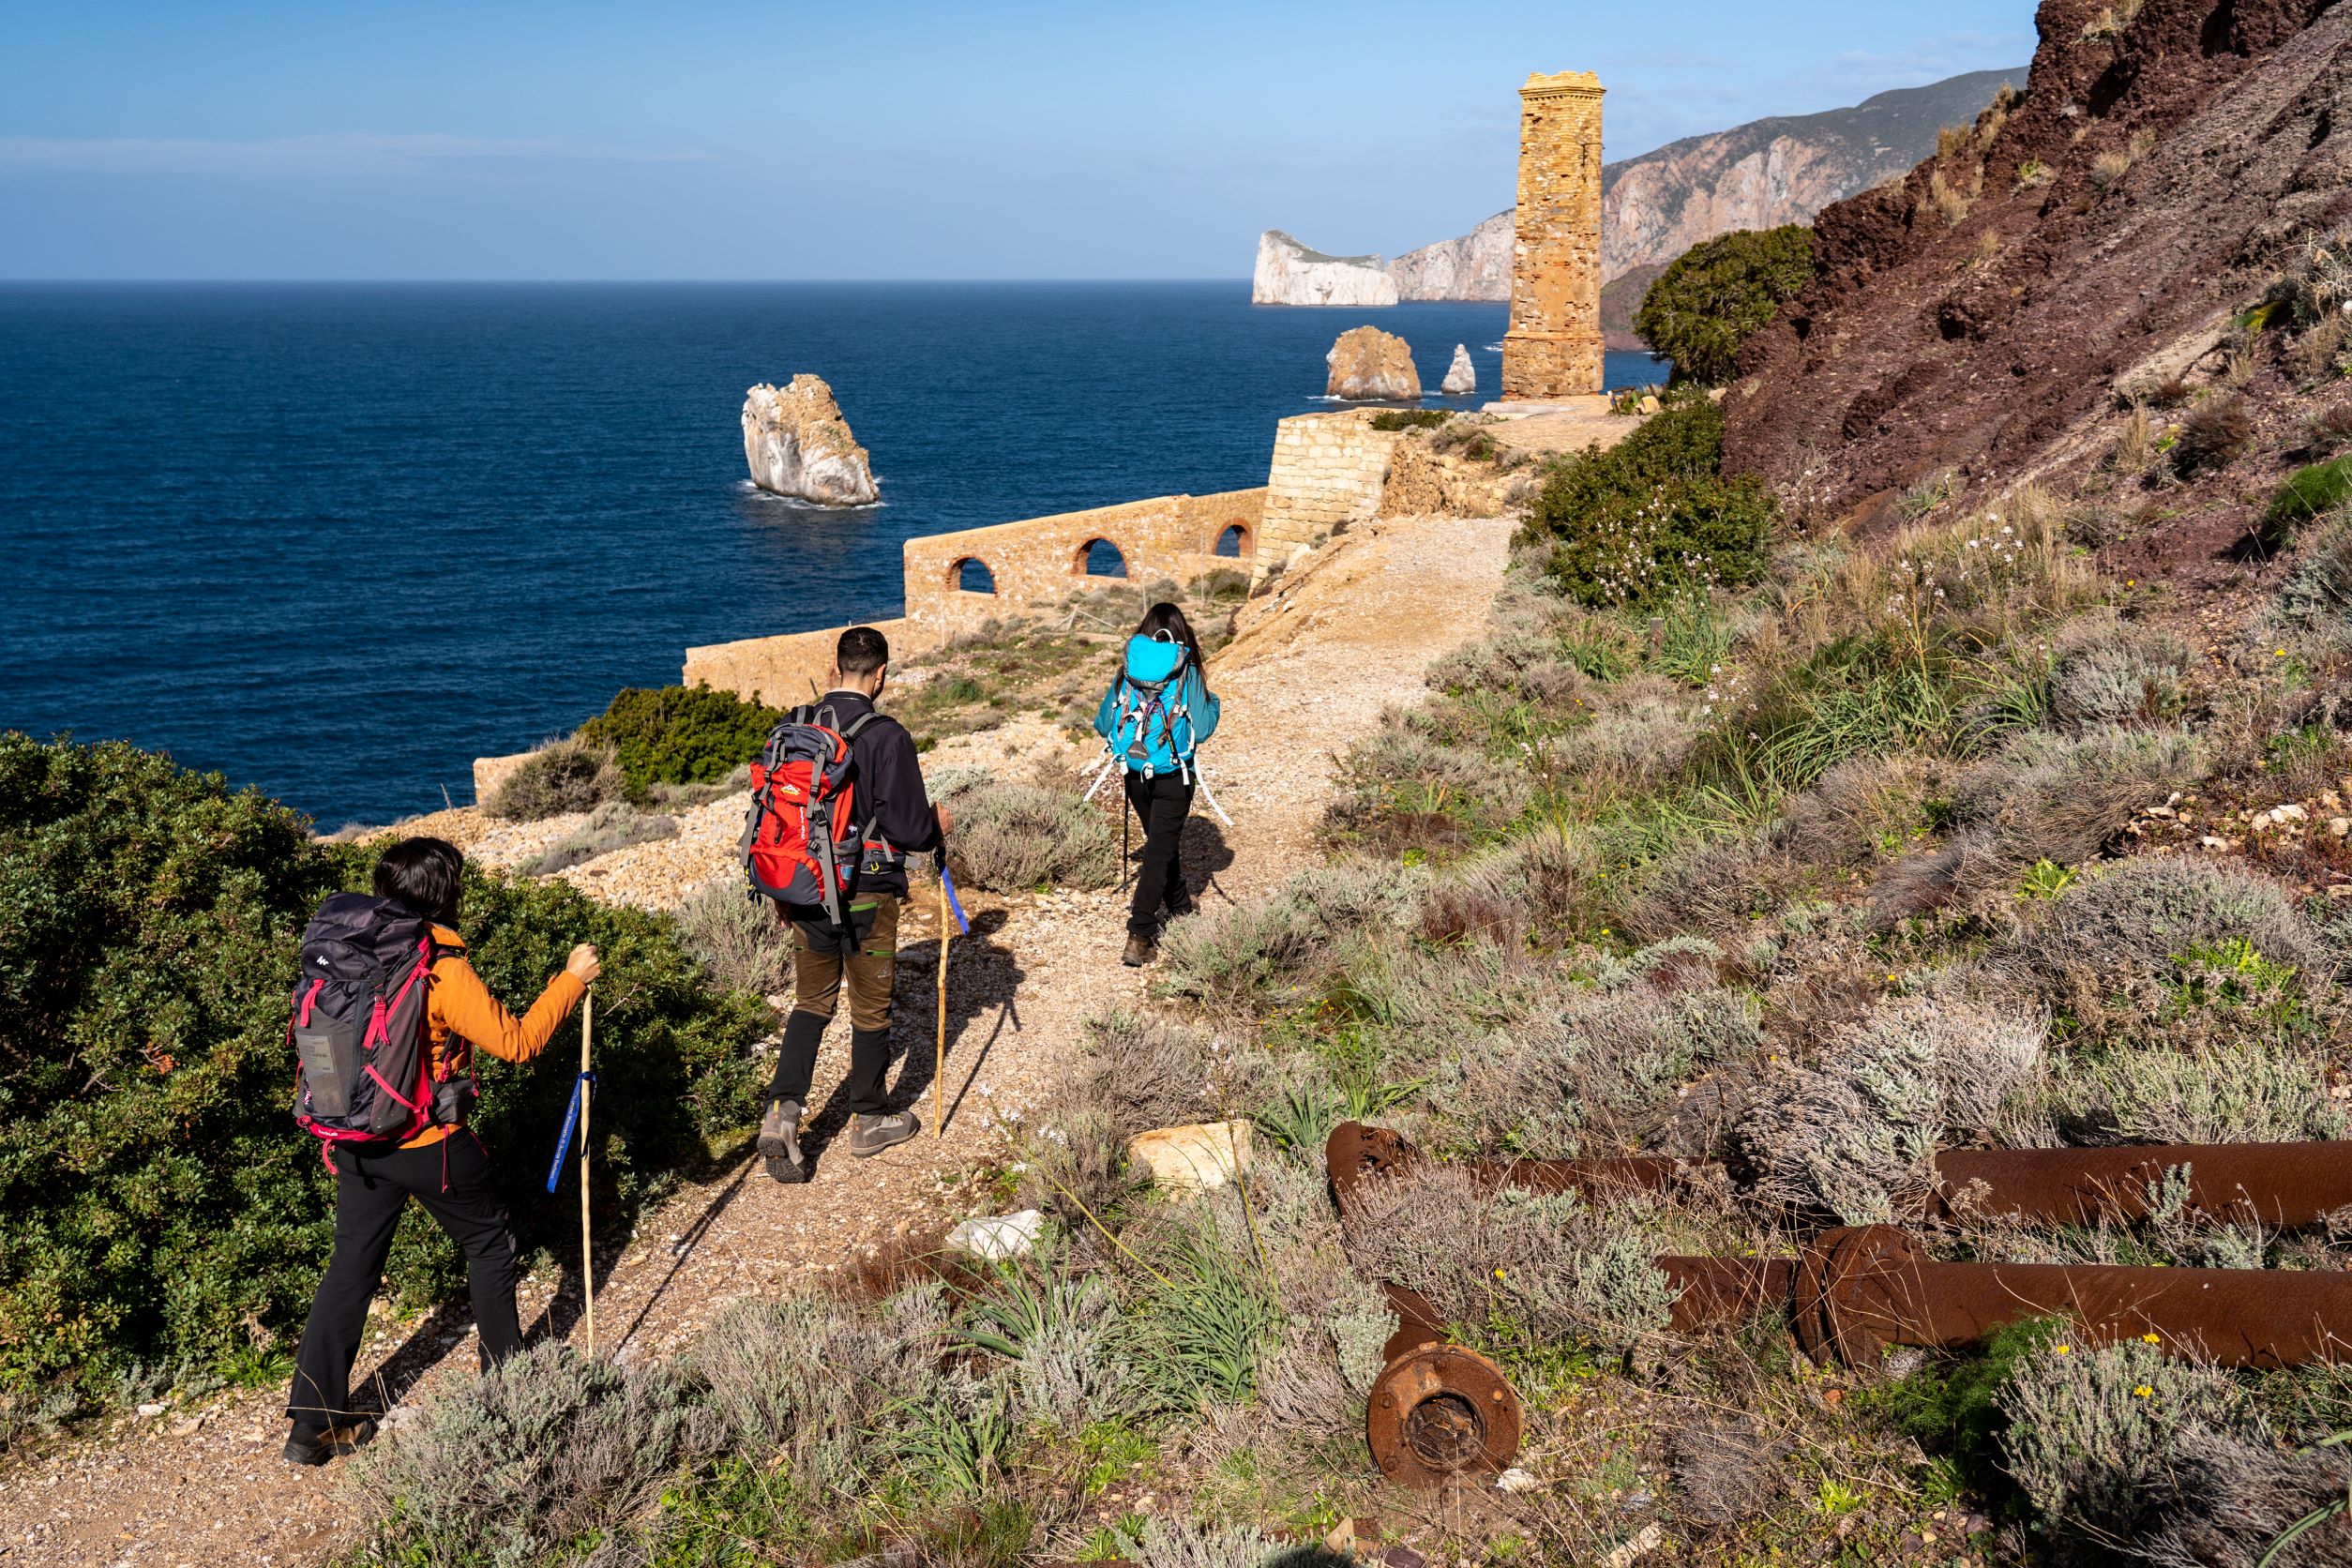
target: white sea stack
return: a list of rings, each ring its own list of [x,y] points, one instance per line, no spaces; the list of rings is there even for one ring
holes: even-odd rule
[[[1327,395],[1346,400],[1411,400],[1420,399],[1422,391],[1409,344],[1401,338],[1366,324],[1341,334],[1327,355]]]
[[[1474,368],[1466,345],[1457,343],[1451,365],[1441,383],[1441,392],[1451,396],[1468,395],[1476,392],[1476,377]]]
[[[856,443],[826,382],[814,374],[800,374],[782,389],[765,383],[749,388],[741,413],[746,460],[754,485],[775,493],[826,505],[846,506],[872,504],[878,495],[867,450]]]
[[[1388,273],[1380,256],[1334,257],[1309,249],[1283,231],[1268,230],[1261,234],[1253,274],[1252,303],[1263,305],[1336,307],[1388,307],[1399,302],[1396,282]]]

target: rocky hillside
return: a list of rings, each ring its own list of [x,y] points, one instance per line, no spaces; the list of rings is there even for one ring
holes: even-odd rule
[[[1802,490],[1818,517],[1851,515],[1865,527],[1919,512],[1937,497],[2035,475],[2079,481],[2097,466],[2147,469],[2192,424],[2234,424],[2336,373],[2309,331],[2289,341],[2289,321],[2235,320],[2289,273],[2336,264],[2311,247],[2352,206],[2352,140],[2336,134],[2335,114],[2352,114],[2352,16],[2322,0],[2159,0],[2112,7],[2088,0],[2045,0],[2028,88],[1992,108],[1904,178],[1828,208],[1816,219],[1817,279],[1742,355],[1743,379],[1726,399],[1726,461]],[[2241,534],[2252,512],[2243,468],[2217,486],[2220,464],[2166,459],[2157,469],[2197,486],[2196,501],[2122,490],[2133,514],[2162,515],[2167,550],[2189,550],[2186,533],[2208,534],[2206,554]],[[2298,438],[2255,443],[2251,430],[2231,435],[2229,459],[2264,445],[2271,482],[2293,460]],[[2153,454],[2118,454],[2131,425]]]
[[[1661,268],[1690,247],[1725,232],[1807,221],[1821,208],[1906,171],[1934,150],[1939,127],[1971,122],[2005,80],[2022,85],[2022,69],[1966,73],[1927,86],[1879,93],[1859,105],[1806,115],[1767,117],[1711,134],[1689,138],[1604,167],[1603,278],[1609,282],[1645,268]],[[1388,265],[1402,299],[1507,299],[1514,215],[1506,207],[1466,235],[1410,251]],[[1628,325],[1640,298],[1636,291],[1619,312]],[[1619,346],[1634,346],[1621,327]]]

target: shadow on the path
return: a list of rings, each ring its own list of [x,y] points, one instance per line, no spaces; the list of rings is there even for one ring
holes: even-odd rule
[[[963,1074],[967,1088],[1007,1024],[1017,1033],[1022,1029],[1015,998],[1025,974],[1009,948],[994,940],[1006,924],[1006,912],[999,908],[973,915],[971,933],[955,937],[949,955],[951,972],[944,1058],[950,1066],[961,1066],[958,1051],[972,1050],[972,1067]],[[900,948],[895,975],[892,1046],[899,1075],[887,1098],[893,1109],[914,1109],[926,1123],[922,1137],[933,1137],[928,1098],[935,1076],[934,1055],[939,1053],[937,981],[939,948],[937,937]],[[837,1083],[804,1133],[802,1148],[813,1181],[827,1148],[848,1124],[849,1116]],[[974,1051],[966,1039],[969,1025],[987,1012],[994,1014],[993,1025]],[[847,1019],[837,1018],[834,1028],[847,1029]]]

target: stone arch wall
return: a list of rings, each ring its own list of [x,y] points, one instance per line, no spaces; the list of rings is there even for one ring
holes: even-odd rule
[[[1227,520],[1210,539],[1208,552],[1222,559],[1232,559],[1246,562],[1252,558],[1255,530],[1249,522],[1236,517]],[[1229,557],[1221,548],[1229,533],[1235,537],[1235,549]]]
[[[1244,531],[1244,562],[1250,562],[1261,533],[1267,491],[1252,490],[1200,496],[1168,496],[907,540],[904,549],[907,619],[911,625],[947,636],[994,615],[1055,605],[1090,586],[1141,585],[1165,579],[1184,583],[1210,571],[1234,568],[1233,558],[1214,555],[1215,543],[1227,528],[1239,524]],[[1125,578],[1093,577],[1086,572],[1086,550],[1098,539],[1111,544],[1125,564]],[[985,560],[997,584],[994,595],[961,590],[957,574],[964,559]]]

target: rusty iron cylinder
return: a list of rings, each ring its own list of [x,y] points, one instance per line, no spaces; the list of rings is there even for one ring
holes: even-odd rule
[[[1484,1479],[1506,1470],[1516,1455],[1523,1436],[1523,1411],[1519,1399],[1500,1369],[1484,1356],[1457,1345],[1425,1343],[1392,1360],[1376,1381],[1367,1399],[1367,1443],[1383,1476],[1405,1486],[1429,1490],[1456,1478]]]

